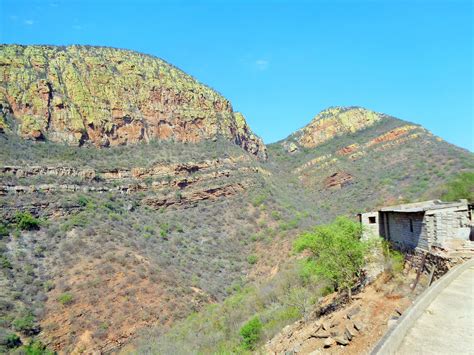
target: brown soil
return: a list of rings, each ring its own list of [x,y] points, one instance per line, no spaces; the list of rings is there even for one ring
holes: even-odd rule
[[[301,320],[283,329],[279,334],[266,344],[265,349],[268,354],[282,354],[293,351],[299,354],[317,354],[321,353],[334,354],[367,354],[387,331],[390,323],[394,323],[408,307],[416,296],[420,293],[423,287],[419,286],[415,292],[411,292],[410,285],[416,275],[412,273],[402,279],[389,278],[386,274],[382,274],[376,281],[357,294],[352,301],[335,311],[318,318],[312,319],[306,323]],[[349,338],[345,334],[349,331],[353,336],[346,346],[335,343],[324,349],[324,344],[329,338],[336,339],[342,337]],[[336,295],[330,295],[321,303],[325,305],[330,304],[335,300]]]
[[[43,340],[51,349],[64,353],[87,353],[106,352],[119,347],[135,335],[138,330],[154,324],[168,325],[180,314],[186,315],[190,308],[198,309],[205,303],[212,301],[202,290],[196,288],[183,290],[171,277],[153,269],[148,261],[140,255],[132,255],[133,261],[124,258],[121,252],[117,252],[113,259],[106,257],[102,259],[84,259],[76,261],[75,265],[54,280],[57,287],[49,292],[46,304],[46,312],[41,323]],[[63,305],[59,300],[59,296],[66,293],[72,295],[72,301]]]

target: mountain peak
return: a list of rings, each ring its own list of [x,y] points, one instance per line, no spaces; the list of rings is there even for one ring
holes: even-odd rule
[[[348,107],[330,107],[317,114],[309,124],[296,133],[298,143],[302,146],[309,148],[315,147],[333,138],[344,134],[357,132],[373,125],[380,121],[385,115],[360,107],[354,106]]]
[[[156,139],[183,142],[198,142],[220,136],[241,146],[252,154],[266,158],[265,147],[262,141],[252,133],[242,116],[235,113],[230,102],[217,92],[170,64],[158,58],[126,50],[103,47],[81,46],[36,46],[0,45],[0,130],[15,133],[24,138],[36,140],[47,140],[75,145],[92,144],[100,147],[129,144]]]

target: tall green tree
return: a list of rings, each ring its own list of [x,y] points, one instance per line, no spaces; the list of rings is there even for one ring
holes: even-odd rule
[[[362,271],[362,269],[365,264],[365,254],[369,245],[361,240],[362,234],[362,228],[360,224],[345,217],[339,217],[332,223],[315,227],[313,231],[302,234],[294,243],[294,249],[298,252],[309,251],[310,255],[305,261],[304,268],[308,274],[313,274],[326,280],[333,284],[336,289],[346,290],[350,299],[352,295],[351,291]]]

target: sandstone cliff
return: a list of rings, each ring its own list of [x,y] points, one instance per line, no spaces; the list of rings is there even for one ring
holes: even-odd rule
[[[297,143],[307,148],[312,148],[328,141],[335,137],[350,133],[354,133],[369,127],[380,121],[385,115],[381,114],[359,107],[331,107],[321,112],[306,126],[294,134],[297,139]]]
[[[160,59],[126,50],[99,47],[73,46],[69,47],[2,45],[0,49],[0,132],[15,132],[23,138],[61,142],[73,145],[93,144],[100,147],[129,144],[156,139],[174,140],[180,142],[196,142],[222,136],[261,158],[266,159],[266,149],[261,139],[252,133],[242,115],[233,111],[231,103],[219,94],[173,66]]]

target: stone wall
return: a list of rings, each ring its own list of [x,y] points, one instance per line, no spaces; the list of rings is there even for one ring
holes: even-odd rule
[[[441,211],[431,212],[427,212],[425,219],[427,237],[430,245],[442,248],[446,247],[446,243],[449,243],[452,239],[469,240],[469,236],[471,227],[471,224],[468,211],[461,211],[453,209],[447,209]]]
[[[427,250],[429,249],[429,245],[424,225],[424,213],[401,213],[387,212],[383,214],[388,220],[388,235],[385,237],[393,243],[404,249],[413,249],[417,247]]]
[[[419,269],[423,264],[423,268],[422,272],[429,276],[433,272],[433,281],[437,280],[449,271],[453,267],[463,262],[467,259],[463,257],[452,257],[447,255],[443,255],[438,253],[428,252],[418,249],[409,252],[405,254],[405,265],[404,265],[406,274],[410,269]],[[425,260],[424,265],[422,262],[425,256]]]

